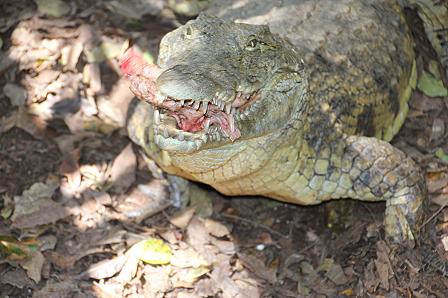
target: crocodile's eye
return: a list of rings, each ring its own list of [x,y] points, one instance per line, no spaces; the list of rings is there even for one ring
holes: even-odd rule
[[[245,49],[249,51],[253,51],[258,49],[262,43],[261,41],[254,37],[251,37],[246,44]]]

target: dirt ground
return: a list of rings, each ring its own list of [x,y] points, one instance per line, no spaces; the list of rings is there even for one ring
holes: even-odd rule
[[[310,207],[290,205],[262,198],[228,198],[203,185],[194,185],[166,176],[129,141],[125,127],[127,110],[133,99],[127,82],[120,78],[117,58],[130,41],[141,48],[150,62],[157,57],[157,46],[162,36],[186,20],[173,13],[162,0],[139,1],[67,1],[31,1],[1,1],[0,6],[0,297],[448,297],[448,97],[428,96],[423,87],[413,93],[408,119],[393,143],[417,161],[425,173],[429,191],[424,224],[415,250],[401,247],[385,242],[382,224],[385,203],[365,203],[343,200]],[[431,74],[433,79],[439,77],[447,83],[415,15],[408,11],[415,38],[419,74]],[[188,204],[179,198],[190,197]]]

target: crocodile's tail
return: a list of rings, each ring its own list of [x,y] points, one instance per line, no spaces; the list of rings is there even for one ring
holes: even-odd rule
[[[407,0],[407,6],[417,9],[417,13],[422,20],[426,34],[438,56],[440,62],[444,69],[446,78],[448,78],[448,1],[444,0]]]

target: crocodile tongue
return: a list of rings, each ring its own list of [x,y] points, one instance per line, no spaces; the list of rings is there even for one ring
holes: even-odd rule
[[[220,127],[223,133],[233,141],[237,139],[241,136],[240,131],[236,128],[232,114],[227,114],[214,104],[209,104],[206,111],[194,109],[193,107],[181,104],[179,101],[168,98],[159,101],[156,96],[156,79],[161,75],[162,71],[159,67],[153,64],[146,63],[143,59],[141,55],[132,48],[129,48],[123,55],[120,60],[120,67],[124,76],[128,78],[131,84],[130,89],[138,98],[151,104],[156,107],[169,111],[169,115],[176,119],[177,127],[182,130],[188,132],[197,132],[208,128],[209,125],[214,124]]]
[[[197,132],[204,129],[208,129],[209,125],[215,124],[215,125],[220,127],[223,133],[233,141],[240,137],[240,131],[235,126],[234,120],[233,116],[222,111],[216,105],[210,104],[208,106],[207,111],[196,110],[192,107],[186,106],[187,107],[179,106],[173,107],[171,100],[165,100],[160,105],[161,107],[170,111],[169,115],[176,119],[178,128],[184,131],[191,132]]]

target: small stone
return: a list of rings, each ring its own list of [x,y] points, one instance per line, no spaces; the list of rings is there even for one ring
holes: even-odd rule
[[[263,251],[264,250],[266,246],[263,244],[259,244],[255,246],[256,250],[261,251]]]

